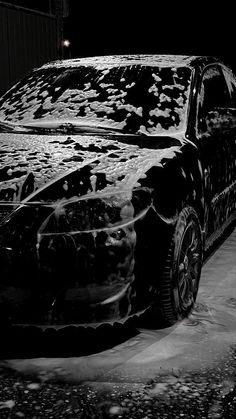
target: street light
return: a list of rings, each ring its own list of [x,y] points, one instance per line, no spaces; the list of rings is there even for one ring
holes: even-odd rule
[[[64,39],[63,42],[63,46],[66,47],[66,48],[70,46],[70,41],[68,39]]]
[[[64,39],[62,42],[63,58],[71,58],[71,51],[70,47],[71,43],[68,39]]]

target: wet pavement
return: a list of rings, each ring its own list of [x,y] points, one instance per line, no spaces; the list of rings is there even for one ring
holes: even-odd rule
[[[60,337],[50,330],[45,337],[34,331],[30,338],[19,330],[2,345],[3,357],[1,364],[0,399],[0,418],[104,418],[108,417],[137,418],[236,418],[236,229],[234,229],[206,262],[203,269],[197,304],[189,318],[170,328],[164,328],[158,319],[144,318],[140,323],[131,323],[125,326],[104,327],[97,331],[78,329],[72,336],[70,331],[64,330]]]

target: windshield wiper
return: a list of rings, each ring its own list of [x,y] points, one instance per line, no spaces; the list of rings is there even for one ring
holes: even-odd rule
[[[146,136],[146,133],[135,133],[125,132],[124,129],[110,126],[101,125],[97,125],[81,124],[68,121],[62,122],[58,121],[46,120],[36,120],[30,122],[26,124],[15,124],[3,121],[0,121],[0,132],[14,132],[21,133],[21,132],[45,134],[56,133],[68,134],[85,133],[92,133],[97,134],[101,133],[122,135],[127,136]]]
[[[68,134],[79,133],[104,133],[102,132],[109,133],[115,133],[124,134],[124,131],[122,129],[114,127],[84,124],[79,124],[72,122],[48,121],[39,121],[35,122],[21,125],[28,130],[40,132],[60,132]]]
[[[0,131],[3,132],[8,132],[15,131],[16,127],[16,126],[10,123],[4,121],[0,121]]]
[[[0,121],[0,132],[35,133],[44,134],[57,133],[68,134],[85,133],[89,133],[100,134],[98,133],[116,134],[124,136],[137,137],[137,136],[144,137],[149,137],[148,134],[141,132],[134,133],[126,132],[121,128],[100,125],[79,124],[71,122],[63,122],[46,120],[42,121],[39,120],[34,122],[34,121],[27,124],[20,124],[18,125],[4,121]]]
[[[75,128],[75,130],[81,131],[94,132],[103,132],[120,133],[124,133],[123,129],[118,128],[114,127],[107,126],[85,125],[76,125]]]
[[[0,132],[7,132],[5,133],[14,132],[26,132],[28,131],[27,128],[24,127],[20,125],[17,125],[13,123],[2,121],[0,119]]]
[[[62,123],[64,124],[60,124],[57,128],[57,130],[61,130],[67,132],[73,132],[78,133],[83,132],[96,133],[105,132],[109,132],[114,133],[112,132],[118,133],[116,132],[120,133],[123,131],[120,129],[107,126],[100,126],[92,125],[80,124],[66,123]]]

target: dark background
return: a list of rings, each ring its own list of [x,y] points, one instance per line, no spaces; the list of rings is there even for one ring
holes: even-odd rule
[[[220,3],[214,2],[188,2],[186,6],[180,0],[176,1],[158,0],[153,1],[147,0],[139,1],[125,0],[96,1],[88,0],[0,0],[0,54],[1,58],[0,73],[0,95],[33,68],[56,59],[100,55],[123,54],[172,54],[205,55],[217,56],[236,71],[235,46],[236,19],[233,7],[226,1]],[[62,41],[66,39],[70,41],[69,47]]]
[[[236,22],[234,8],[225,2],[213,3],[206,2],[202,4],[198,2],[190,2],[184,7],[182,2],[154,1],[144,1],[138,2],[122,1],[99,2],[70,0],[70,16],[64,19],[64,37],[70,39],[72,45],[65,53],[69,57],[97,55],[138,53],[211,55],[219,57],[236,70],[235,49],[235,40]]]

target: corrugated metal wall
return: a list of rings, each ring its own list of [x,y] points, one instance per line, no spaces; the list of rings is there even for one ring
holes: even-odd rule
[[[57,21],[55,16],[51,15],[44,15],[10,7],[0,4],[0,94],[7,90],[10,86],[31,69],[46,62],[57,58],[58,51],[57,50],[58,45],[57,36]]]

